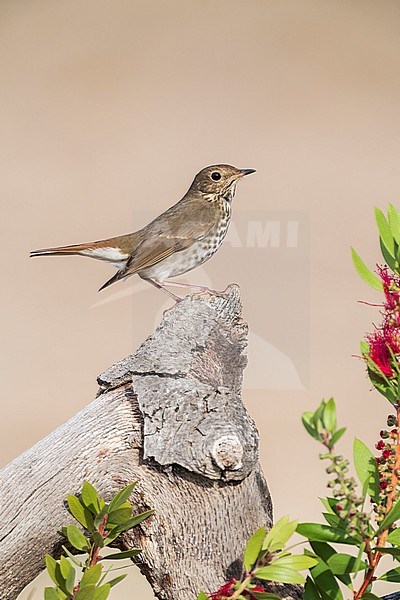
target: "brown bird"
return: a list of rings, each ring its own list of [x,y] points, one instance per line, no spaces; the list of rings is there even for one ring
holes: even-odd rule
[[[182,199],[143,228],[133,233],[89,243],[37,250],[31,252],[30,256],[53,255],[79,255],[110,262],[118,268],[118,272],[101,287],[99,291],[119,280],[137,273],[140,277],[166,293],[177,301],[182,299],[165,288],[166,285],[194,288],[199,291],[206,291],[205,287],[169,281],[170,277],[182,275],[207,261],[220,247],[226,235],[231,217],[231,203],[235,194],[237,181],[244,176],[253,173],[255,169],[239,169],[229,165],[221,164],[204,168],[196,176],[188,191]]]

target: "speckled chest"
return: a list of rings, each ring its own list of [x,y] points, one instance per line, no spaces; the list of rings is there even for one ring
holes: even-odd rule
[[[224,199],[218,199],[218,217],[213,228],[210,230],[208,234],[193,244],[187,249],[176,253],[143,272],[146,276],[154,278],[162,281],[170,277],[174,277],[187,272],[206,262],[218,250],[225,238],[228,230],[231,217],[231,207],[230,203]]]
[[[218,202],[219,215],[215,225],[209,233],[208,235],[198,242],[198,248],[199,252],[204,254],[204,258],[203,262],[209,258],[218,250],[225,238],[229,227],[231,216],[231,204],[224,199],[216,201]]]

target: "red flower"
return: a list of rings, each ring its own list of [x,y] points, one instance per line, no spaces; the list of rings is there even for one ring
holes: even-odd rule
[[[216,592],[210,595],[211,600],[224,600],[231,597],[235,591],[235,585],[238,581],[233,578],[226,583]],[[253,598],[252,592],[262,592],[266,591],[262,588],[254,585],[249,588],[250,589],[242,591],[242,596],[250,598]]]
[[[396,355],[400,353],[400,346],[396,338],[396,333],[394,329],[384,324],[383,328],[378,330],[367,338],[370,346],[369,353],[370,358],[387,377],[392,377],[394,373],[392,366],[392,353]]]
[[[399,307],[400,301],[400,297],[399,278],[393,274],[389,274],[387,266],[383,267],[379,265],[377,265],[378,272],[382,282],[386,301],[385,306],[385,310],[394,310]]]
[[[266,591],[262,588],[258,586],[252,586],[250,590],[247,590],[243,592],[243,596],[245,597],[254,598],[252,592],[264,592]]]
[[[382,453],[382,456],[384,459],[388,459],[389,458],[391,454],[390,450],[384,450]]]
[[[236,580],[232,578],[226,583],[216,592],[213,593],[209,596],[214,600],[223,600],[232,596],[235,590],[234,591],[234,586],[236,582]]]
[[[385,442],[384,444],[383,440],[379,440],[375,445],[375,448],[378,450],[383,450],[385,446]]]

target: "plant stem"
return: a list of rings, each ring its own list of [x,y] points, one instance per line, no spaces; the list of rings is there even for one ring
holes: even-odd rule
[[[392,472],[390,489],[387,498],[385,516],[392,510],[394,498],[399,483],[399,479],[398,475],[400,467],[400,404],[397,408],[397,432],[395,444],[395,460]],[[376,569],[382,556],[380,551],[367,551],[370,566],[366,573],[362,584],[358,592],[354,591],[354,600],[360,600],[372,582],[373,582]],[[386,545],[386,541],[389,531],[387,527],[379,536],[377,540],[377,547],[383,547]]]
[[[101,547],[94,543],[91,546],[86,564],[84,571],[88,569],[97,564]],[[108,514],[105,514],[103,517],[101,522],[97,530],[99,534],[103,535],[106,529]],[[74,589],[74,595],[70,598],[74,599],[79,591],[80,581]]]
[[[240,586],[234,593],[230,598],[233,600],[239,598],[243,591],[245,591],[248,585],[251,581],[253,576],[252,574],[248,574],[247,576],[242,582]]]
[[[93,549],[90,556],[89,564],[89,568],[97,564],[97,563],[99,559],[99,555],[101,548],[101,547],[94,544]],[[101,522],[98,528],[98,533],[103,536],[104,533],[106,529],[108,514],[105,514],[103,517]]]

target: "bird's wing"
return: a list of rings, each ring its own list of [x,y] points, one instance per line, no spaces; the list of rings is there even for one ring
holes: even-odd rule
[[[216,219],[216,206],[207,204],[198,206],[198,202],[187,201],[184,206],[180,203],[164,213],[143,229],[143,239],[127,262],[126,266],[100,288],[104,288],[119,280],[155,265],[173,254],[189,248],[192,244],[206,236],[215,225]],[[177,210],[180,204],[182,210]]]

